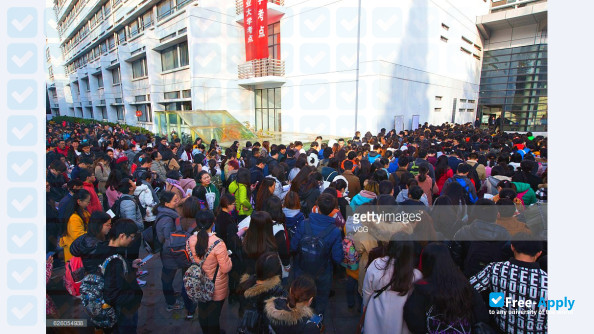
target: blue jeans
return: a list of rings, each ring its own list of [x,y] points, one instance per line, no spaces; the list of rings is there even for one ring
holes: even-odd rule
[[[330,292],[332,286],[333,272],[332,267],[329,267],[321,274],[315,279],[316,289],[317,287],[317,292],[312,305],[314,309],[316,314],[324,314],[329,302],[329,298]]]

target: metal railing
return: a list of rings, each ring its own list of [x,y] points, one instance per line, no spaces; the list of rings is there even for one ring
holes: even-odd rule
[[[238,15],[243,13],[243,0],[236,0],[236,14]],[[284,6],[284,0],[269,0],[266,2],[270,3],[273,3],[282,6]],[[256,0],[251,0],[254,1],[258,1]]]
[[[238,75],[239,79],[248,79],[257,77],[274,76],[281,76],[281,77],[285,75],[285,62],[277,59],[266,58],[264,59],[259,59],[250,61],[243,64],[238,65]]]
[[[491,3],[491,13],[509,10],[518,8],[523,7],[537,3],[547,2],[547,0],[503,0],[499,1],[495,1]]]

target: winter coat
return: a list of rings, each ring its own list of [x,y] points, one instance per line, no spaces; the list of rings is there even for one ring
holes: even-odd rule
[[[353,174],[353,172],[349,170],[350,171],[344,171],[342,174],[346,179],[348,183],[348,196],[352,198],[358,194],[361,190],[361,186],[359,178]]]
[[[129,317],[133,316],[140,306],[143,296],[143,292],[138,283],[136,277],[136,270],[132,267],[132,263],[127,260],[127,274],[124,274],[122,261],[118,259],[112,259],[107,266],[105,272],[105,286],[103,295],[106,304],[116,308]],[[117,250],[113,247],[109,247],[110,249],[108,256],[115,254]]]
[[[100,193],[104,194],[105,192],[105,185],[111,171],[109,165],[97,165],[95,168],[95,175],[98,182],[98,186],[97,187]]]
[[[141,232],[144,228],[144,225],[142,215],[140,210],[140,206],[132,195],[127,194],[123,194],[120,198],[125,198],[120,203],[120,217],[130,219],[134,221]]]
[[[293,209],[283,208],[283,213],[285,214],[286,222],[285,220],[285,225],[290,232],[291,230],[293,234],[299,223],[303,221],[305,217],[302,212],[298,209]]]
[[[428,169],[429,170],[428,175],[433,179],[435,179],[435,173],[433,165],[428,162],[427,160],[419,158],[416,158],[413,163],[409,163],[408,168],[409,173],[412,170],[413,164],[417,166],[425,165]]]
[[[276,334],[319,334],[320,330],[314,323],[309,321],[315,313],[310,306],[298,305],[293,309],[289,308],[287,298],[283,297],[269,298],[265,304],[264,313],[268,322]]]
[[[472,289],[472,299],[466,302],[472,304],[473,315],[471,319],[463,319],[459,322],[454,324],[447,324],[443,323],[436,318],[437,312],[433,309],[431,294],[431,283],[421,280],[414,285],[414,290],[406,302],[404,308],[404,318],[408,328],[411,332],[420,334],[427,333],[428,328],[432,329],[428,332],[434,333],[438,332],[438,328],[445,328],[449,325],[458,330],[457,333],[471,333],[471,326],[475,323],[480,322],[489,323],[489,314],[480,294],[474,289]]]
[[[66,182],[63,175],[59,173],[56,177],[52,172],[48,172],[46,177],[46,181],[51,185],[50,192],[46,195],[57,203],[68,193],[67,189],[62,187],[66,184]]]
[[[480,164],[477,165],[476,170],[480,180],[483,181],[486,179],[486,170],[484,165]],[[471,166],[474,167],[478,162],[475,160],[467,160],[466,163]]]
[[[166,179],[166,175],[167,171],[165,167],[165,164],[161,161],[156,161],[156,160],[152,162],[151,167],[151,171],[156,172],[158,176],[160,181],[165,181]]]
[[[476,194],[476,189],[471,181],[468,177],[456,174],[451,178],[446,181],[441,191],[440,196],[445,194],[450,183],[454,182],[458,182],[468,193],[467,200],[470,200],[472,204],[478,200],[477,192]]]
[[[86,224],[84,224],[83,220],[77,213],[73,213],[68,220],[67,226],[66,233],[59,241],[59,245],[64,248],[64,260],[65,262],[69,261],[72,256],[70,252],[70,246],[77,238],[86,233]],[[84,214],[86,222],[90,218],[90,214],[85,209]]]
[[[439,190],[435,183],[434,183],[432,178],[430,178],[427,174],[425,181],[420,183],[419,179],[418,174],[415,178],[418,182],[419,187],[421,187],[427,199],[427,204],[424,205],[432,206],[433,200],[433,194],[435,194],[439,192]]]
[[[215,283],[215,288],[212,301],[221,301],[225,300],[229,292],[228,283],[228,274],[232,267],[232,262],[228,255],[225,243],[221,241],[213,249],[204,262],[202,267],[207,276],[212,279],[218,265],[219,266]],[[188,239],[186,248],[192,253],[191,261],[194,263],[198,263],[203,259],[196,256],[195,249],[197,241],[197,236],[194,234]],[[216,240],[221,240],[213,233],[209,234],[208,247],[212,246]]]
[[[515,217],[501,217],[497,218],[496,224],[505,228],[509,233],[512,236],[519,233],[526,233],[531,234],[531,231],[527,227],[525,223],[521,222]]]
[[[268,333],[268,331],[262,330],[268,327],[267,319],[265,316],[264,308],[267,300],[278,297],[285,297],[286,293],[281,284],[281,280],[280,276],[274,276],[258,284],[254,276],[243,275],[240,280],[239,290],[244,292],[240,299],[241,306],[240,310],[246,311],[248,310],[257,312],[263,321],[261,324],[263,328],[257,329],[257,333]]]
[[[158,241],[164,245],[165,239],[169,238],[171,232],[175,230],[175,221],[179,216],[176,210],[163,206],[159,206],[157,210],[156,221],[155,219],[157,237]]]
[[[154,215],[152,211],[154,207],[158,205],[154,198],[153,193],[147,184],[142,184],[136,187],[134,194],[134,196],[138,197],[139,203],[141,207],[140,210],[146,210],[146,214],[144,220],[149,222],[154,221],[156,217]]]
[[[484,194],[490,194],[494,196],[498,194],[497,185],[499,182],[507,180],[507,181],[511,181],[511,178],[506,176],[501,175],[497,175],[495,176],[489,176],[483,184],[481,188],[480,192]]]
[[[96,273],[103,261],[107,258],[109,251],[108,241],[101,241],[94,236],[87,233],[74,240],[70,247],[70,252],[72,256],[81,257],[85,271],[85,274]]]
[[[401,204],[408,200],[408,189],[402,189],[398,194],[396,197],[396,203]],[[429,202],[426,195],[427,194],[423,194],[420,200],[425,206],[429,206]]]
[[[110,208],[112,207],[115,202],[121,195],[121,193],[115,189],[112,189],[108,187],[107,189],[106,187],[106,195],[108,200],[108,204]]]
[[[91,214],[95,211],[103,211],[103,207],[94,188],[93,184],[84,181],[83,185],[83,189],[87,190],[90,194],[90,202],[87,207],[87,211]]]
[[[369,153],[367,157],[370,164],[372,164],[374,163],[376,159],[380,159],[381,157],[381,156],[378,152],[374,151],[373,151]]]
[[[317,200],[320,195],[320,191],[319,188],[312,188],[304,191],[302,190],[299,191],[299,197],[301,204],[301,211],[307,218],[311,213],[311,211],[315,205]]]
[[[273,194],[275,196],[282,200],[284,200],[284,198],[289,190],[285,191],[282,184],[276,177],[269,175],[270,176],[266,176],[266,178],[270,178],[275,180],[275,188]]]
[[[238,215],[251,215],[253,209],[249,198],[248,197],[247,187],[243,184],[236,182],[238,181],[233,181],[229,186],[229,192],[235,196],[236,202],[236,208],[238,212]]]
[[[299,224],[290,244],[291,253],[298,251],[300,242],[306,235],[305,230],[305,225],[307,221],[309,221],[313,235],[318,235],[329,226],[335,224],[335,218],[321,214],[311,212],[309,218]],[[332,260],[337,264],[343,263],[342,262],[344,254],[342,247],[342,236],[339,229],[335,228],[328,234],[323,239],[326,252],[329,256],[326,270],[332,270]],[[295,275],[299,275],[304,269],[300,268],[296,262],[295,271]]]
[[[526,207],[537,202],[536,197],[536,195],[534,191],[530,186],[530,184],[518,182],[512,182],[512,184],[516,186],[517,192],[517,198],[519,198]]]
[[[403,317],[404,310],[404,306],[408,298],[412,293],[411,288],[406,295],[400,296],[398,292],[388,289],[375,298],[375,291],[383,288],[390,283],[393,272],[393,264],[388,265],[386,270],[382,269],[387,267],[388,256],[374,260],[369,266],[365,278],[363,290],[363,303],[367,309],[365,314],[364,327],[366,333],[383,334],[405,334],[410,333]],[[422,278],[421,272],[414,268],[413,283]]]
[[[366,190],[361,190],[357,195],[353,197],[350,203],[350,205],[353,211],[355,211],[359,206],[370,202],[376,199],[377,197],[378,196],[374,193]]]

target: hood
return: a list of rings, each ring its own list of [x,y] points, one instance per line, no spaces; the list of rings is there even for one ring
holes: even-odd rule
[[[476,220],[468,226],[467,230],[472,241],[473,240],[498,241],[509,240],[509,234],[506,229],[500,226],[495,223],[490,223],[480,220]]]
[[[262,284],[257,284],[249,288],[244,292],[244,297],[249,298],[256,297],[267,292],[277,288],[280,286],[281,282],[280,276],[275,276],[266,280]],[[249,279],[249,275],[243,275],[241,278],[241,282],[245,282]]]
[[[368,155],[368,157],[376,157],[380,154],[379,153],[375,151],[371,151]]]
[[[294,209],[282,208],[282,210],[286,217],[293,217],[297,215],[297,214],[301,212],[299,209]]]
[[[159,206],[157,210],[157,220],[159,220],[159,217],[162,216],[168,216],[172,218],[172,219],[176,219],[179,216],[176,210],[168,208],[164,206]]]
[[[511,177],[506,176],[502,175],[497,175],[495,176],[490,176],[490,178],[493,178],[499,181],[511,181]]]
[[[196,181],[193,179],[181,179],[180,178],[179,183],[182,188],[184,188],[188,185],[192,183],[196,184]]]
[[[106,241],[102,241],[93,236],[87,233],[74,240],[70,247],[70,251],[73,256],[81,257],[89,254],[95,250],[100,243],[107,243]]]
[[[293,309],[288,306],[288,302],[286,298],[271,298],[266,301],[265,310],[267,317],[271,323],[271,324],[279,326],[292,326],[297,324],[301,319],[310,319],[313,315],[313,310],[309,306],[301,305],[297,305]]]
[[[144,191],[149,191],[149,189],[147,185],[146,184],[142,184],[139,186],[137,186],[134,192],[134,195],[138,196],[140,194]]]
[[[359,196],[360,194],[362,198],[363,197],[367,199],[373,199],[377,198],[377,195],[373,192],[365,190],[361,190],[359,193]]]
[[[518,182],[511,182],[516,186],[517,192],[518,194],[523,192],[529,189],[530,187],[530,185],[526,183]]]
[[[333,225],[335,224],[335,218],[333,217],[313,212],[309,214],[309,221],[313,224],[322,226]]]

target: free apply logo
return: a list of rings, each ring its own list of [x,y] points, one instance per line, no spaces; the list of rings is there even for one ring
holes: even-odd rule
[[[507,308],[511,307],[528,308],[532,308],[534,305],[538,308],[546,308],[547,310],[556,309],[554,310],[565,309],[568,311],[572,310],[576,300],[569,299],[565,296],[564,299],[549,299],[541,298],[538,303],[534,301],[530,300],[516,300],[509,297],[506,298],[504,292],[491,292],[489,295],[489,306],[491,307],[500,308],[504,306]]]

